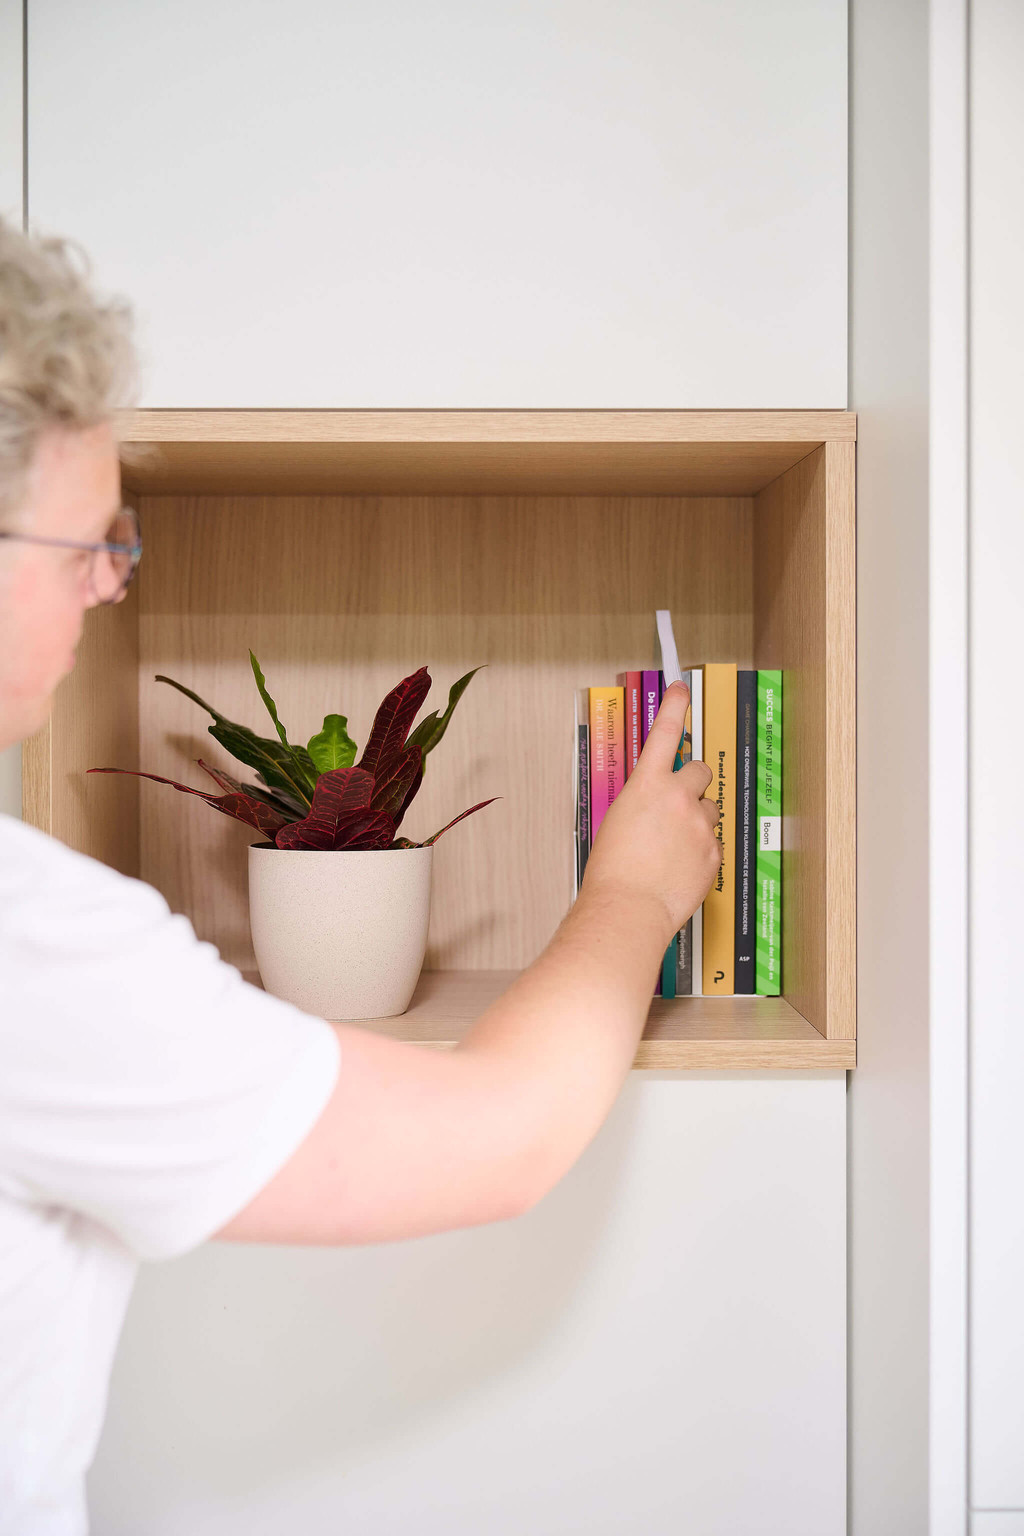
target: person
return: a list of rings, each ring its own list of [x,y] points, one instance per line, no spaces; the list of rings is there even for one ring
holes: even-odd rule
[[[0,1532],[77,1536],[88,1528],[83,1483],[99,1437],[113,1356],[138,1263],[178,1256],[206,1240],[306,1244],[374,1244],[520,1216],[544,1196],[578,1158],[606,1117],[632,1064],[665,946],[705,897],[719,865],[716,806],[702,797],[712,775],[700,761],[672,771],[689,697],[681,683],[668,689],[636,768],[600,828],[575,904],[542,954],[445,1054],[310,1016],[246,983],[153,889],[75,852],[10,816],[0,817]],[[33,238],[0,224],[0,749],[23,740],[45,723],[53,690],[71,668],[87,609],[121,599],[141,551],[133,515],[121,509],[116,421],[133,372],[128,309],[94,295],[84,262],[66,242]]]

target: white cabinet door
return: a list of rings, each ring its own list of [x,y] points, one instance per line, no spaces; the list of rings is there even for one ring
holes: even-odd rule
[[[846,401],[846,0],[375,0],[372,5],[323,0],[176,0],[172,5],[123,0],[29,0],[29,181],[32,224],[76,236],[94,257],[102,281],[136,301],[145,343],[145,405],[209,407],[839,407]]]
[[[1024,471],[1020,456],[1020,424],[1024,401],[1020,367],[1024,306],[1020,277],[1024,227],[1021,168],[1024,157],[1024,101],[1019,90],[1024,66],[1024,9],[1005,0],[973,0],[971,48],[971,706],[971,924],[971,1218],[970,1325],[971,1501],[977,1509],[1024,1511],[1024,989],[1022,982],[1024,815],[1024,720],[1019,689],[1024,543]]]
[[[562,1184],[521,1220],[403,1243],[334,1250],[293,1250],[212,1244],[174,1263],[143,1267],[115,1369],[107,1425],[89,1488],[94,1531],[165,1536],[567,1536],[845,1536],[845,1074],[634,1073],[600,1134]]]

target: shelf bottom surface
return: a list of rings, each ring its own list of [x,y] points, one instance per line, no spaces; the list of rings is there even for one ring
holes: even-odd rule
[[[856,1064],[856,1043],[850,1040],[827,1040],[783,998],[738,996],[721,998],[654,999],[633,1066],[640,1069],[850,1069]],[[392,1038],[441,1049],[454,1047],[477,1017],[510,987],[518,971],[423,971],[408,1011],[393,1018],[350,1021]]]

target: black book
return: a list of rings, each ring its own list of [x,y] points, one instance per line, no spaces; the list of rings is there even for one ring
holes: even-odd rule
[[[589,746],[589,690],[581,689],[576,692],[576,772],[575,776],[576,796],[576,890],[578,895],[588,859],[591,841]]]
[[[735,961],[734,990],[737,995],[755,993],[756,885],[757,705],[757,671],[739,670],[737,676],[736,872]]]

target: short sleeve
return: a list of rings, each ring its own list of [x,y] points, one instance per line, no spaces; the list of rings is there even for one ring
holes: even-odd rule
[[[68,850],[37,832],[8,823],[0,832],[0,1181],[14,1196],[70,1208],[103,1223],[140,1259],[163,1259],[183,1253],[211,1236],[258,1193],[304,1140],[330,1098],[339,1068],[340,1046],[331,1026],[251,986],[151,888]]]

